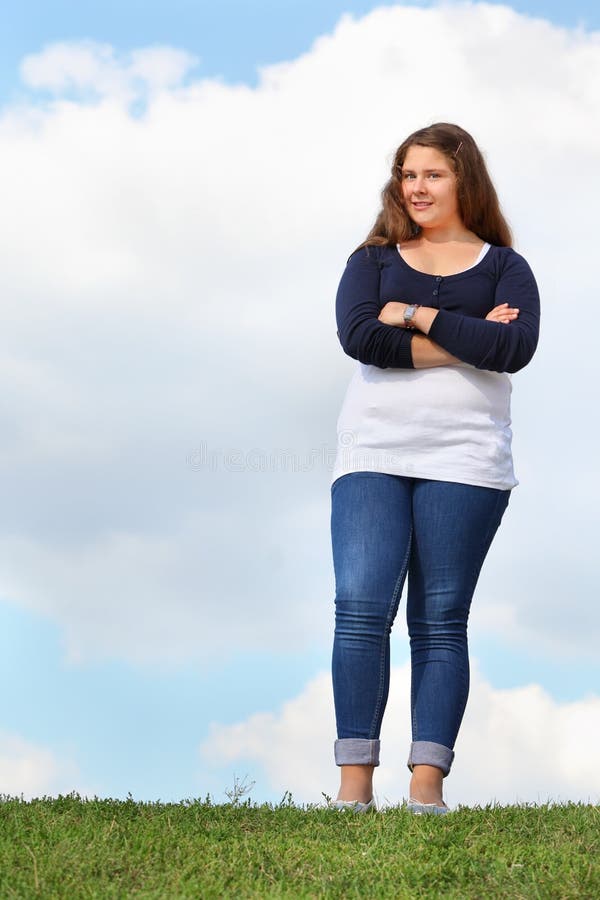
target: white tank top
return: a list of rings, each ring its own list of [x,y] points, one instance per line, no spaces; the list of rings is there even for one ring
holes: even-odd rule
[[[514,474],[511,447],[512,437],[510,411],[511,379],[509,374],[478,369],[466,363],[418,369],[382,368],[358,362],[344,399],[337,423],[337,448],[331,483],[345,473],[360,471],[375,471],[412,477],[451,481],[500,489],[511,489],[519,483]],[[473,266],[478,264],[489,249],[490,244],[485,244]]]

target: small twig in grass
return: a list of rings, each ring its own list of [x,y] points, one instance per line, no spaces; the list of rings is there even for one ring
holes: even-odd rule
[[[234,784],[232,788],[224,792],[225,794],[233,805],[238,805],[241,798],[252,790],[256,783],[254,780],[248,784],[246,783],[247,775],[241,780],[234,774]]]
[[[34,882],[36,891],[39,891],[39,882],[37,868],[37,863],[35,855],[31,848],[27,844],[23,844],[32,856],[33,862]]]

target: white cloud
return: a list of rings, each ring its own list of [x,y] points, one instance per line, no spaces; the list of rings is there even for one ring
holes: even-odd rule
[[[593,750],[600,739],[600,696],[590,694],[576,702],[558,703],[536,683],[509,690],[497,690],[482,678],[477,660],[471,658],[471,684],[469,700],[455,747],[455,757],[450,774],[444,780],[444,797],[449,806],[580,801],[588,803],[600,803],[600,775]],[[200,751],[205,768],[243,762],[260,790],[265,788],[252,764],[264,771],[269,788],[282,795],[289,790],[297,803],[322,803],[322,794],[336,796],[339,779],[332,755],[335,730],[330,673],[322,672],[310,681],[299,695],[284,704],[278,713],[258,713],[230,726],[213,723]],[[410,747],[410,662],[391,671],[390,693],[381,736],[381,764],[376,771],[374,783],[379,805],[395,805],[407,797],[411,774],[406,764]]]
[[[176,533],[144,533],[144,515],[160,517],[159,504],[138,510],[139,531],[120,532],[93,519],[110,515],[105,511],[91,510],[88,522],[65,523],[45,543],[6,537],[0,544],[0,551],[7,564],[0,578],[0,593],[24,607],[62,621],[66,661],[74,666],[117,657],[140,665],[159,661],[177,666],[184,659],[195,659],[198,664],[225,660],[242,646],[258,651],[312,642],[317,637],[325,638],[333,611],[326,599],[331,593],[328,576],[311,539],[322,527],[325,511],[313,498],[297,502],[293,513],[272,511],[265,522],[258,515],[250,527],[236,516],[234,495],[219,509],[219,497],[214,497],[214,508],[190,516]],[[321,609],[307,592],[305,572],[310,571],[312,584],[320,585]],[[94,541],[77,535],[78,528],[105,531]],[[249,500],[260,510],[260,489]],[[223,555],[227,547],[231,562]]]
[[[40,52],[27,55],[21,62],[20,71],[23,82],[31,88],[59,94],[72,91],[79,93],[114,97],[122,101],[129,102],[147,91],[155,91],[179,86],[185,77],[199,62],[198,58],[180,49],[159,46],[136,49],[129,54],[118,55],[112,45],[89,40],[68,42],[59,42],[48,45]]]
[[[81,797],[98,795],[96,791],[85,786],[77,764],[71,760],[65,752],[57,752],[29,741],[18,735],[4,731],[0,733],[0,794],[31,800],[38,797],[64,795],[76,791]]]
[[[595,535],[598,523],[594,450],[599,432],[586,389],[596,376],[593,338],[595,225],[600,137],[589,125],[598,118],[600,51],[598,34],[567,30],[496,5],[450,4],[431,9],[385,7],[357,20],[348,15],[298,59],[262,69],[257,88],[188,78],[196,59],[175,48],[140,48],[127,55],[91,42],[52,45],[22,62],[26,85],[55,95],[4,108],[0,120],[0,285],[5,302],[0,348],[4,357],[1,460],[6,486],[0,518],[0,587],[11,599],[61,622],[70,660],[112,655],[133,660],[203,659],[215,653],[327,639],[333,588],[328,515],[330,466],[317,452],[334,446],[336,418],[353,365],[336,342],[333,300],[346,257],[372,224],[393,149],[410,130],[437,119],[456,120],[474,132],[484,149],[522,249],[539,276],[544,307],[541,345],[534,363],[512,381],[516,471],[521,480],[489,557],[477,597],[480,628],[502,626],[506,639],[524,644],[533,639],[550,653],[595,655],[600,631],[596,605]],[[268,457],[286,452],[304,463],[313,449],[316,456],[305,472],[289,472]],[[203,444],[216,464],[193,467]],[[129,103],[141,97],[147,103],[143,115],[130,115]],[[249,466],[248,452],[267,460],[264,472]],[[415,36],[427,34],[428,65]]]

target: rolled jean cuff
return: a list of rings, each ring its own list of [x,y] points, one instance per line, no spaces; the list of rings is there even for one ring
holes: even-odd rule
[[[443,745],[438,743],[427,741],[416,741],[411,744],[407,766],[412,773],[414,764],[425,764],[440,767],[445,777],[449,774],[453,760],[455,755],[454,751]]]
[[[334,745],[335,765],[357,765],[361,764],[368,765],[379,766],[380,743],[380,739],[351,739],[337,739]]]

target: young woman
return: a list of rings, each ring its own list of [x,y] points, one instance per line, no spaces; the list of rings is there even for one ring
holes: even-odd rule
[[[367,239],[350,255],[335,298],[338,336],[344,351],[359,362],[349,385],[337,423],[338,445],[331,486],[331,530],[336,592],[332,671],[337,729],[335,760],[342,771],[336,807],[363,811],[374,807],[372,784],[374,766],[379,766],[380,730],[388,695],[390,666],[389,637],[407,574],[408,584],[406,612],[411,653],[411,743],[407,765],[411,773],[408,808],[417,813],[446,813],[442,779],[449,774],[469,689],[467,618],[480,570],[517,482],[513,471],[510,421],[511,376],[530,362],[538,342],[540,307],[536,281],[526,260],[511,248],[511,236],[482,156],[472,136],[456,125],[439,123],[411,134],[395,152],[391,177],[382,191],[382,208]]]

